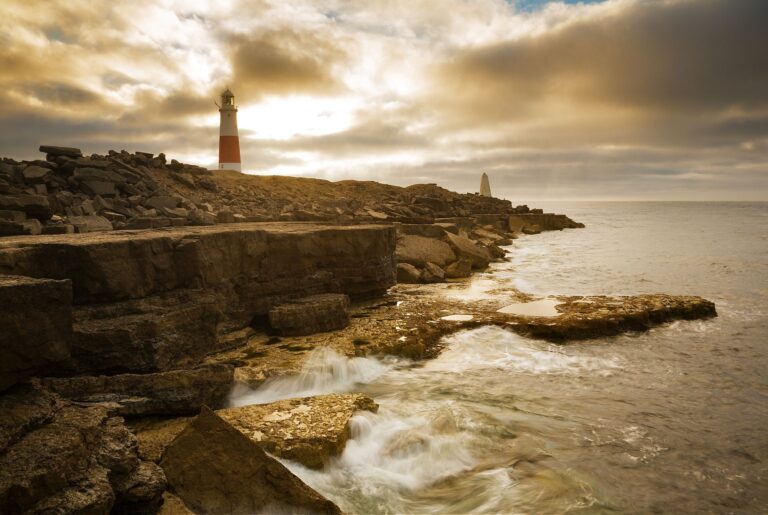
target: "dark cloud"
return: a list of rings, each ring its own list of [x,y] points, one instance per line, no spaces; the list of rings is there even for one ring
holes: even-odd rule
[[[673,1],[656,0],[635,3],[624,9],[578,21],[540,35],[491,45],[460,53],[442,69],[441,79],[447,80],[463,96],[459,98],[488,115],[507,116],[526,115],[533,106],[553,99],[570,102],[588,103],[595,110],[597,105],[635,110],[644,115],[652,111],[681,111],[690,112],[731,108],[753,109],[768,106],[768,3],[763,0],[699,0]]]
[[[233,75],[232,82],[243,93],[241,97],[247,100],[257,98],[266,94],[315,93],[327,93],[338,92],[344,88],[334,72],[343,65],[347,58],[346,52],[326,37],[308,32],[301,32],[288,29],[278,31],[234,38],[231,43]]]

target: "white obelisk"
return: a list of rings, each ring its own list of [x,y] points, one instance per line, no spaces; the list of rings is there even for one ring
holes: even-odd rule
[[[480,191],[480,195],[487,197],[492,197],[488,175],[484,172],[481,177]]]
[[[219,166],[219,169],[225,169],[241,171],[241,165],[239,139],[237,121],[237,108],[234,101],[234,94],[227,88],[221,95],[221,105],[219,106],[220,118]]]

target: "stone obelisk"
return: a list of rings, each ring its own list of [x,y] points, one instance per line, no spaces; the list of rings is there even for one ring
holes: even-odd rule
[[[480,195],[487,197],[492,197],[488,175],[484,172],[481,177],[480,190]]]
[[[227,88],[221,95],[221,105],[219,106],[220,118],[219,164],[219,169],[224,169],[241,171],[241,165],[240,150],[237,120],[237,108],[234,101],[234,94]]]

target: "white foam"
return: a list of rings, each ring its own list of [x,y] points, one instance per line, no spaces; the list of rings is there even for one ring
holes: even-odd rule
[[[357,383],[369,383],[393,367],[397,360],[391,360],[386,363],[378,359],[357,357],[349,358],[327,348],[318,348],[310,353],[300,374],[269,380],[255,390],[244,385],[236,385],[230,396],[229,406],[240,406],[252,404],[262,404],[284,399],[350,391]]]

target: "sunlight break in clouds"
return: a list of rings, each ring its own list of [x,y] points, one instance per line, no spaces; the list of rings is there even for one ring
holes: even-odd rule
[[[33,158],[40,142],[73,145],[94,153],[111,148],[152,151],[211,167],[216,161],[218,113],[213,102],[225,86],[231,86],[238,102],[244,170],[259,174],[287,174],[336,179],[375,179],[400,185],[431,181],[459,191],[476,191],[481,171],[490,174],[494,192],[518,202],[544,198],[761,199],[768,197],[768,58],[768,3],[758,0],[609,0],[602,2],[567,2],[480,0],[294,1],[139,1],[131,4],[78,0],[40,4],[10,0],[0,5],[0,38],[2,155]]]

